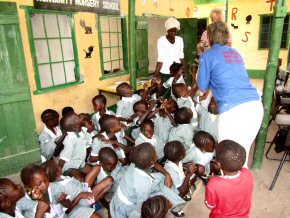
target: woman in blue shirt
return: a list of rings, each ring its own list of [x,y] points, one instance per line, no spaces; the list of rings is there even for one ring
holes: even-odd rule
[[[211,49],[202,54],[200,58],[200,65],[197,82],[200,90],[205,93],[210,88],[217,103],[219,112],[218,137],[219,142],[225,139],[234,140],[243,146],[247,152],[247,158],[252,144],[259,130],[263,116],[263,108],[260,97],[256,89],[250,82],[242,56],[234,49],[226,45],[228,41],[229,31],[226,24],[220,21],[210,24],[207,28],[207,33]],[[245,167],[247,164],[246,160]]]

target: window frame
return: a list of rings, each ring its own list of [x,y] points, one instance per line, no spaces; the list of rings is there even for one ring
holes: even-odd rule
[[[72,86],[85,82],[81,79],[80,74],[80,68],[76,38],[75,29],[75,23],[73,15],[75,14],[75,12],[67,11],[45,10],[36,9],[30,6],[21,6],[22,9],[25,9],[26,22],[27,26],[28,34],[29,41],[31,54],[33,58],[33,64],[35,72],[35,74],[36,90],[32,93],[36,95],[41,94],[60,89]],[[36,52],[35,45],[35,41],[33,35],[31,15],[32,13],[45,14],[67,15],[69,16],[71,32],[71,37],[74,56],[75,70],[75,81],[66,83],[64,84],[54,85],[50,87],[43,88],[42,89],[40,80],[39,69],[38,70],[39,65],[37,62]],[[53,61],[49,60],[50,66]]]
[[[259,30],[258,46],[258,50],[269,50],[269,48],[261,48],[261,37],[262,31],[261,33],[262,25],[262,21],[263,17],[272,17],[271,24],[271,28],[272,26],[273,18],[273,14],[259,14],[260,17]],[[284,48],[280,48],[280,50],[288,50],[288,47],[287,47],[289,43],[290,35],[290,13],[287,13],[286,16],[289,16],[288,25],[287,37],[286,42],[286,47]],[[269,42],[270,40],[271,34],[271,30],[269,36]],[[283,24],[284,26],[284,23]]]
[[[110,78],[116,77],[124,75],[129,74],[128,65],[128,48],[127,29],[127,23],[126,16],[110,15],[97,15],[98,25],[98,33],[99,43],[100,61],[102,76],[98,79],[100,80],[104,80]],[[121,25],[122,29],[122,38],[123,58],[123,63],[124,69],[119,71],[116,73],[104,74],[104,57],[103,53],[102,36],[100,17],[113,18],[120,18],[122,23]]]

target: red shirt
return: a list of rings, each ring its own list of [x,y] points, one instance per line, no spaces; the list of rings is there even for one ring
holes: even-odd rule
[[[205,199],[205,203],[208,208],[211,209],[210,218],[224,218],[228,217],[243,218],[249,218],[249,215],[251,206],[253,186],[253,177],[250,171],[246,168],[242,168],[239,173],[233,176],[227,176],[213,177],[208,183],[206,187]]]

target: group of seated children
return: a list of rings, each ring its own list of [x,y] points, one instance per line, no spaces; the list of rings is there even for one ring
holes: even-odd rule
[[[217,133],[217,109],[214,101],[210,94],[196,96],[198,89],[196,82],[196,68],[192,69],[192,79],[191,86],[187,87],[181,64],[174,63],[170,68],[171,78],[164,84],[171,89],[171,97],[164,99],[162,92],[162,84],[160,78],[152,78],[151,86],[145,85],[143,89],[134,94],[132,86],[125,82],[118,85],[116,90],[121,99],[117,103],[116,113],[107,109],[105,96],[98,95],[91,99],[95,113],[91,115],[84,113],[76,114],[71,107],[64,108],[62,117],[59,121],[59,115],[55,110],[47,109],[42,113],[41,118],[44,124],[43,130],[39,136],[40,149],[43,164],[39,165],[32,164],[23,168],[21,172],[21,178],[24,188],[14,184],[10,179],[0,179],[0,214],[7,217],[101,217],[92,206],[99,203],[108,209],[109,217],[117,218],[138,217],[147,218],[151,217],[164,218],[168,211],[179,217],[184,216],[183,208],[186,202],[191,200],[195,182],[198,176],[207,184],[206,205],[212,210],[212,214],[225,213],[230,213],[230,208],[220,209],[219,197],[221,191],[218,187],[219,182],[223,179],[223,184],[227,183],[227,176],[236,178],[249,172],[242,169],[245,154],[240,145],[230,141],[225,144],[229,145],[226,150],[221,144],[216,145]],[[233,206],[235,202],[226,197],[222,199],[224,205],[229,201]],[[223,172],[219,180],[212,177]],[[244,195],[238,191],[243,189],[238,189],[236,195]],[[244,206],[243,213],[247,212]]]

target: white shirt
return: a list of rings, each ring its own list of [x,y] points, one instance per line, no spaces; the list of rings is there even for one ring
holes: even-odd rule
[[[184,46],[183,40],[180,36],[175,36],[175,42],[176,43],[172,44],[167,40],[166,36],[161,36],[158,40],[157,45],[158,55],[157,62],[162,62],[163,64],[161,69],[160,72],[164,74],[169,74],[170,72],[169,68],[174,63],[172,62],[180,63],[180,59],[184,59],[184,54],[183,50]]]

